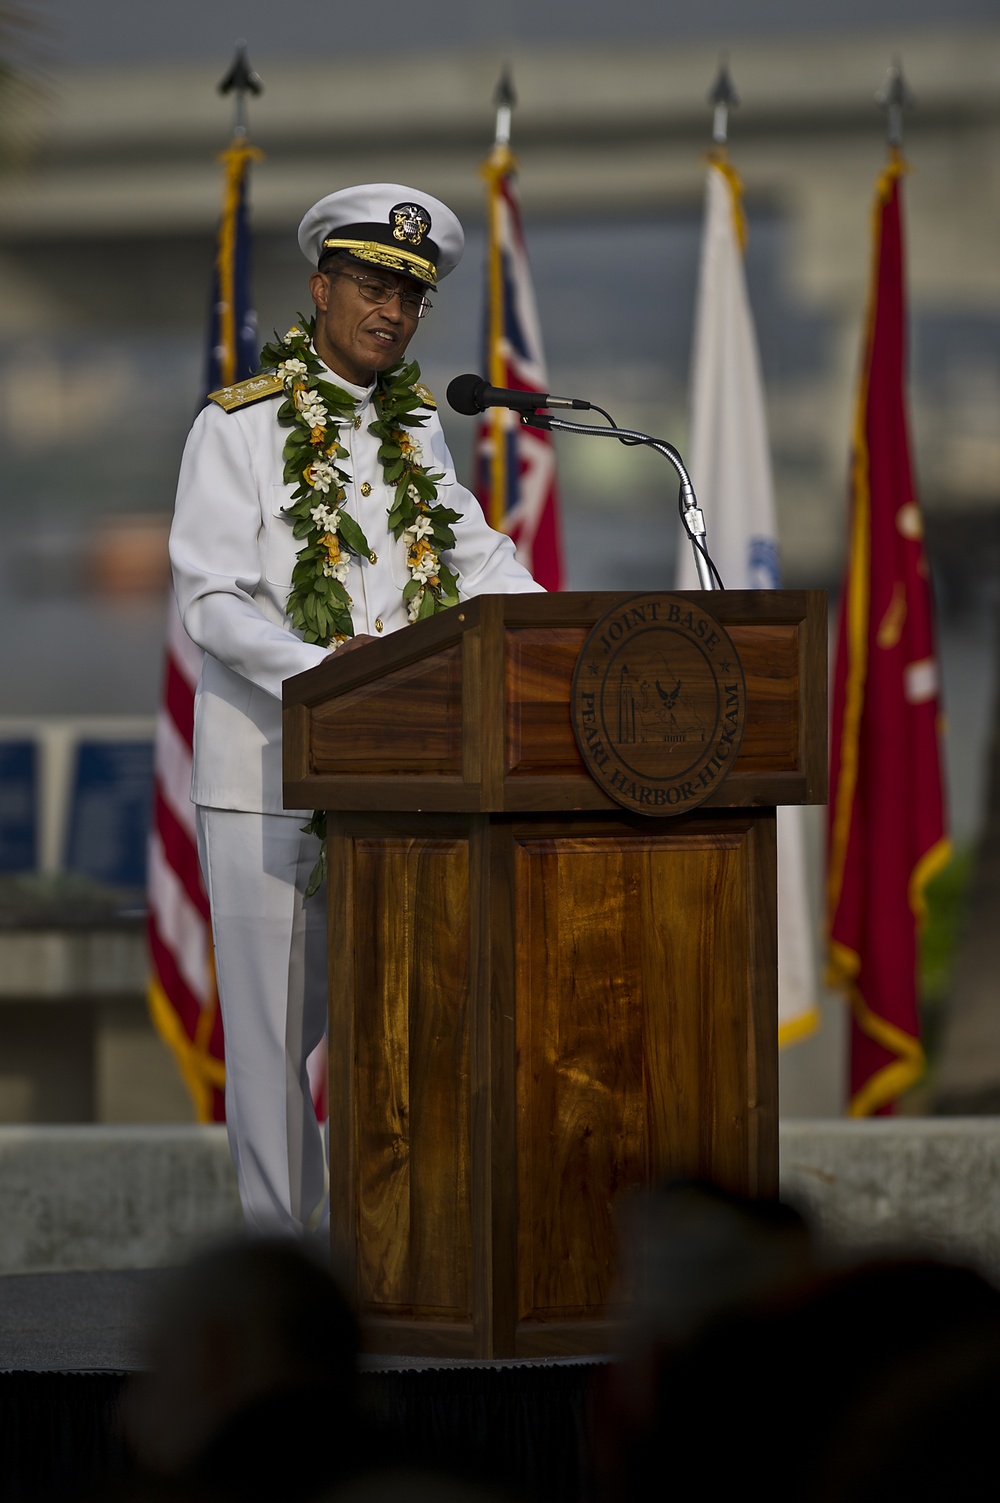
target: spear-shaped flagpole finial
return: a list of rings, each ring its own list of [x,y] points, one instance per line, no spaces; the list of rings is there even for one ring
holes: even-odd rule
[[[493,101],[497,108],[495,136],[495,145],[509,146],[511,131],[512,110],[518,101],[513,84],[511,69],[509,63],[505,63],[494,93]]]
[[[739,106],[740,98],[736,90],[729,70],[727,57],[724,53],[721,58],[717,75],[707,100],[714,107],[713,126],[713,139],[717,146],[726,146],[728,135],[729,111]]]
[[[246,96],[248,92],[258,96],[263,92],[263,85],[259,76],[252,68],[249,61],[247,43],[243,38],[237,42],[234,58],[229,70],[218,86],[218,91],[222,94],[235,93],[235,112],[234,135],[246,135]]]
[[[903,142],[903,110],[915,108],[916,101],[904,77],[900,60],[896,57],[890,66],[884,86],[875,96],[877,104],[886,109],[886,129],[888,145],[894,149],[901,150]]]

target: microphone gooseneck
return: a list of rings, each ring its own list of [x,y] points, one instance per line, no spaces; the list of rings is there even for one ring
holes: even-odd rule
[[[667,458],[675,469],[680,482],[678,501],[682,526],[692,546],[700,585],[705,590],[723,589],[722,581],[707,549],[704,515],[698,505],[691,479],[677,449],[668,442],[634,430],[620,429],[605,410],[583,400],[554,397],[548,393],[520,391],[493,387],[478,375],[469,373],[455,377],[447,387],[447,400],[452,408],[463,415],[474,416],[491,407],[505,407],[520,412],[523,425],[543,430],[612,437],[627,445],[646,445]],[[600,427],[561,420],[539,410],[545,408],[568,408],[600,411],[611,426]]]
[[[689,474],[677,449],[667,441],[633,430],[619,428],[610,418],[611,426],[605,427],[571,422],[542,413],[524,414],[522,421],[525,425],[551,431],[616,438],[625,445],[641,444],[651,448],[669,460],[677,473],[680,483],[678,505],[681,522],[693,550],[700,587],[705,590],[725,589],[723,583],[707,549],[705,519],[697,500]]]
[[[517,391],[493,387],[477,374],[464,374],[453,379],[447,389],[447,399],[452,408],[463,415],[474,416],[493,406],[507,407],[519,412],[524,426],[545,430],[616,438],[625,445],[646,445],[668,459],[677,473],[680,483],[678,505],[682,525],[694,552],[696,568],[702,589],[711,590],[725,588],[707,549],[704,516],[698,504],[689,474],[677,449],[668,442],[634,430],[620,429],[604,409],[578,399],[558,398],[546,393]],[[599,411],[608,421],[608,428],[561,420],[540,409],[557,407]]]

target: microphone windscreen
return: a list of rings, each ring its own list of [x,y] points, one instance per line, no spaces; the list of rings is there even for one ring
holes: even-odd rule
[[[480,395],[487,384],[480,376],[473,374],[465,374],[456,377],[450,382],[446,393],[448,402],[453,409],[464,415],[475,415],[485,410],[485,406]]]

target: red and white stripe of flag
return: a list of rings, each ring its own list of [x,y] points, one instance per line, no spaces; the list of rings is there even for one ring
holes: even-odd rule
[[[152,970],[149,987],[149,1005],[157,1028],[173,1050],[193,1099],[199,1121],[224,1120],[224,1072],[222,1031],[214,973],[209,906],[198,859],[194,807],[190,798],[195,690],[201,673],[202,653],[184,631],[173,596],[169,603],[163,691],[156,727],[153,810],[148,867],[148,937]]]

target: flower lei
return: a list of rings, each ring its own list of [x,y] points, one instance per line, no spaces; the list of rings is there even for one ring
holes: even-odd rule
[[[355,421],[353,397],[323,376],[325,369],[312,348],[314,321],[300,316],[300,323],[262,348],[261,367],[274,369],[283,382],[285,397],[278,409],[277,422],[290,430],[284,446],[284,482],[295,487],[285,512],[293,521],[293,537],[306,540],[297,555],[285,610],[306,641],[334,649],[355,634],[347,585],[353,556],[375,559],[359,523],[345,509],[348,474],[339,462],[350,457],[339,441],[341,423]],[[377,416],[367,430],[379,439],[378,456],[387,485],[396,491],[388,516],[388,529],[395,539],[405,538],[409,579],[401,592],[411,624],[459,603],[457,576],[441,562],[441,552],[456,543],[451,525],[461,514],[437,502],[437,483],[444,477],[424,467],[419,439],[406,430],[424,425],[423,400],[414,389],[421,375],[417,363],[395,365],[379,376],[373,399]],[[304,830],[321,838],[321,852],[306,889],[307,898],[317,891],[326,876],[326,810],[317,810]]]
[[[339,441],[341,423],[354,421],[354,398],[324,377],[325,369],[311,345],[315,321],[304,320],[263,348],[261,360],[282,379],[286,395],[277,412],[278,423],[291,429],[284,446],[284,482],[295,487],[286,515],[293,519],[293,536],[306,540],[297,557],[286,608],[294,627],[302,631],[305,642],[335,648],[354,634],[347,583],[354,556],[375,559],[359,523],[345,510],[347,474],[339,462],[350,457]],[[427,422],[423,400],[414,389],[420,375],[418,364],[396,365],[379,376],[373,399],[377,417],[368,430],[379,439],[378,455],[387,485],[396,490],[388,515],[388,529],[395,539],[405,538],[409,578],[402,592],[411,624],[458,603],[458,577],[441,562],[441,552],[456,543],[452,525],[461,515],[437,502],[437,483],[444,477],[423,465],[420,440],[407,431]]]

